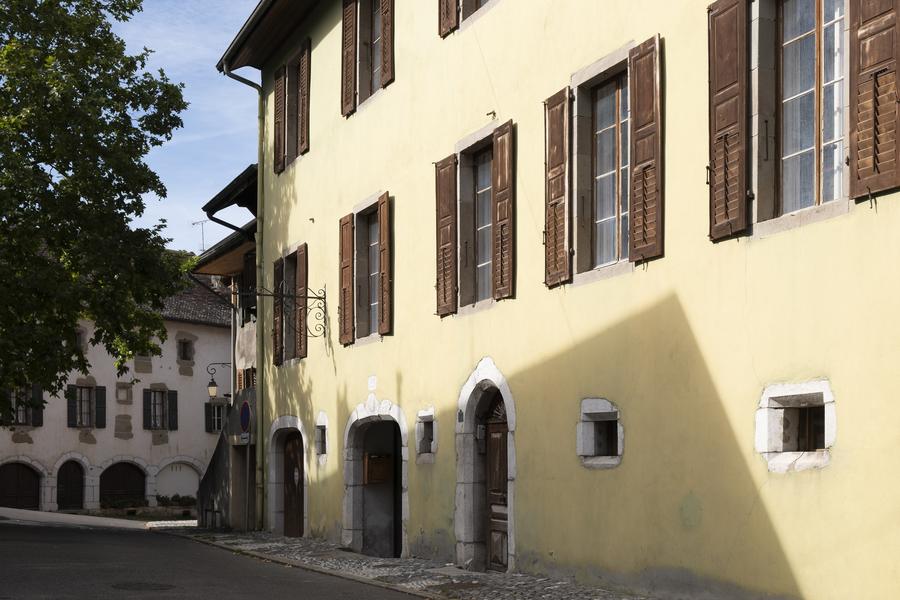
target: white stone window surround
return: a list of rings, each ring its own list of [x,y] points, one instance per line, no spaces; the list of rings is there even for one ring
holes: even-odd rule
[[[329,422],[327,414],[323,411],[319,411],[316,421],[316,457],[317,463],[320,467],[325,465],[327,461],[327,451],[328,447],[327,438],[328,428]],[[324,446],[319,446],[319,438],[320,434],[323,438]],[[319,453],[319,449],[324,449],[324,452]]]
[[[766,461],[769,471],[779,473],[826,467],[830,462],[831,452],[836,440],[836,422],[835,399],[828,379],[821,379],[799,383],[782,383],[769,385],[763,391],[755,417],[755,449]],[[822,399],[814,405],[824,406],[824,449],[808,452],[780,451],[783,440],[783,413],[785,408],[809,405],[808,398],[817,395]]]
[[[855,203],[849,196],[850,171],[845,162],[843,170],[843,188],[841,197],[825,203],[776,216],[777,168],[777,114],[779,102],[776,96],[777,78],[778,3],[782,0],[759,0],[751,3],[751,31],[750,84],[751,106],[750,184],[753,190],[751,239],[764,238],[782,232],[849,213]],[[844,76],[842,106],[844,113],[844,153],[849,154],[849,50],[850,46],[849,25],[849,0],[844,0],[843,63]]]
[[[573,175],[567,183],[571,206],[574,257],[572,284],[577,286],[634,272],[634,264],[627,257],[613,263],[596,267],[592,266],[592,222],[585,227],[580,226],[586,214],[591,214],[592,193],[592,113],[593,109],[592,92],[594,88],[627,70],[629,51],[638,45],[634,40],[630,40],[621,47],[571,75],[569,84],[574,98],[571,113],[572,152],[568,167]]]
[[[438,441],[438,426],[434,407],[432,406],[418,412],[417,416],[415,433],[416,437],[416,447],[417,451],[416,464],[433,464],[435,460],[435,455],[437,451]],[[432,433],[432,437],[427,452],[423,447],[426,423],[431,423]]]
[[[624,429],[621,422],[619,409],[615,404],[603,398],[586,398],[581,401],[580,414],[580,419],[576,427],[576,451],[581,460],[583,466],[590,469],[610,469],[619,466],[622,460],[624,445]],[[595,424],[600,421],[616,421],[617,437],[617,456],[606,456],[596,455],[596,428]]]

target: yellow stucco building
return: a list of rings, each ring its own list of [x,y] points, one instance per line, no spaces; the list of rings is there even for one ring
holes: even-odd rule
[[[559,574],[658,590],[703,589],[724,597],[767,595],[824,599],[895,598],[900,582],[900,486],[889,465],[898,448],[900,320],[897,313],[900,206],[896,168],[896,7],[888,0],[695,0],[400,0],[262,0],[217,66],[228,74],[247,66],[262,71],[257,254],[259,297],[258,449],[260,525],[272,531],[326,537],[371,554],[438,557],[467,567]]]

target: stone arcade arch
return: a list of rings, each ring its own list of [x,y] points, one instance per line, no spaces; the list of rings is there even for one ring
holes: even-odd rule
[[[116,507],[120,504],[146,499],[150,504],[149,478],[146,468],[135,462],[127,460],[121,460],[110,464],[103,469],[99,478],[99,492],[101,508],[110,507]],[[153,498],[155,506],[155,492]]]
[[[299,435],[303,458],[299,461],[299,478],[302,483],[302,492],[300,499],[302,506],[302,524],[301,531],[303,536],[308,536],[308,475],[306,467],[307,445],[307,437],[303,429],[302,421],[294,415],[283,415],[274,420],[270,427],[268,440],[267,475],[267,524],[270,532],[285,535],[285,483],[284,479],[285,465],[285,445]]]
[[[40,462],[25,455],[16,455],[0,459],[0,468],[15,463],[29,469],[32,473],[37,475],[38,486],[37,505],[30,501],[29,505],[39,510],[55,510],[56,505],[51,493],[55,479],[51,477],[50,472]],[[15,470],[25,477],[29,476],[29,472],[21,471],[21,467],[14,466],[4,469],[4,476],[11,478]],[[3,506],[2,502],[12,502],[12,493],[9,498],[0,501],[0,506]],[[7,485],[0,485],[0,488],[7,488]],[[28,495],[33,497],[33,490]]]
[[[344,433],[344,481],[345,485],[342,540],[343,545],[357,552],[379,553],[379,546],[366,543],[366,511],[365,460],[367,437],[369,443],[374,442],[367,434],[381,429],[384,434],[393,425],[396,429],[398,440],[396,451],[399,451],[399,459],[392,464],[399,464],[399,475],[393,467],[392,474],[397,484],[394,489],[393,500],[396,505],[390,526],[394,532],[393,554],[400,557],[409,557],[407,526],[409,515],[408,486],[408,441],[406,420],[400,407],[387,400],[378,401],[373,392],[364,404],[359,404],[349,417]],[[370,503],[383,504],[376,498],[370,496]]]
[[[461,389],[458,400],[458,413],[456,421],[456,444],[457,478],[455,506],[456,562],[459,566],[467,569],[480,570],[486,567],[488,561],[485,537],[485,503],[482,497],[486,492],[484,465],[479,463],[480,456],[476,434],[479,425],[487,422],[491,418],[486,412],[498,402],[502,402],[502,408],[505,413],[506,449],[507,504],[506,563],[508,572],[514,571],[516,551],[515,490],[516,471],[515,448],[516,413],[514,401],[506,379],[490,357],[485,357],[478,364]]]

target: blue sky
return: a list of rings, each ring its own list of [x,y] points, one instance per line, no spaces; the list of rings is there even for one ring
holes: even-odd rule
[[[182,115],[185,127],[175,132],[173,140],[149,154],[148,162],[161,177],[169,192],[166,199],[147,198],[147,209],[139,224],[146,225],[167,219],[166,237],[171,238],[170,247],[199,253],[201,249],[201,229],[191,223],[206,218],[201,207],[248,165],[257,162],[257,96],[254,90],[218,73],[214,66],[258,1],[256,0],[144,0],[144,10],[127,23],[115,24],[114,29],[127,43],[129,52],[135,53],[145,46],[155,51],[148,66],[153,69],[163,68],[171,80],[185,84],[184,95],[190,106]],[[204,224],[206,248],[230,233],[227,229],[211,222]],[[242,225],[252,217],[246,210],[234,208],[219,214],[227,221]],[[243,76],[256,80],[260,77],[255,70],[244,69]]]

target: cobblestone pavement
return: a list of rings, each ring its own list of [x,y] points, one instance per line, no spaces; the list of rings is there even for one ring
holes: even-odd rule
[[[171,532],[230,549],[278,561],[283,561],[317,570],[368,580],[432,598],[517,600],[524,599],[584,600],[652,600],[649,596],[578,585],[573,582],[521,574],[481,573],[466,571],[451,565],[423,559],[388,559],[365,556],[344,550],[334,544],[321,540],[306,538],[287,538],[259,532],[243,533],[226,533],[180,528]]]

